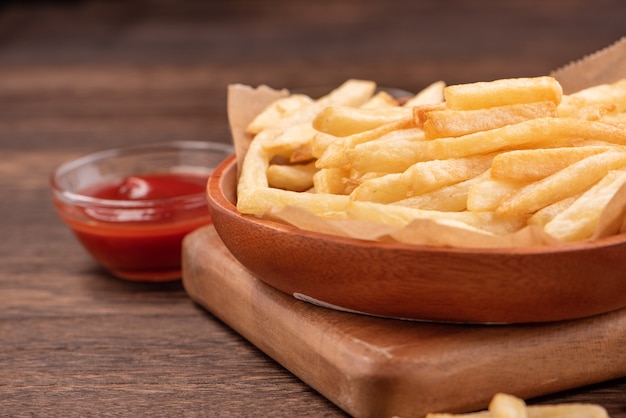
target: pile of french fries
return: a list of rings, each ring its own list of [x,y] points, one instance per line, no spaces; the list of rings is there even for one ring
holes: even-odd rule
[[[585,404],[579,403],[548,405],[527,406],[523,400],[512,395],[503,393],[498,393],[492,399],[487,410],[473,413],[461,414],[433,413],[428,414],[425,418],[608,418],[608,414],[605,408],[595,404]]]
[[[415,95],[397,99],[368,80],[349,80],[318,100],[302,94],[292,94],[274,101],[249,124],[246,131],[253,137],[243,163],[239,180],[237,209],[242,213],[262,216],[289,206],[302,208],[323,219],[356,219],[402,228],[415,219],[423,219],[488,235],[507,235],[531,225],[539,227],[557,241],[568,242],[592,238],[602,211],[626,182],[626,79],[612,84],[602,84],[566,96],[557,80],[545,76],[451,85],[438,81]]]

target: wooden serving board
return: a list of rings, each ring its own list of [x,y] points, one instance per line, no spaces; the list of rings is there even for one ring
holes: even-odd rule
[[[332,310],[303,302],[276,290],[253,277],[228,251],[211,226],[197,230],[185,239],[183,250],[183,284],[191,298],[223,321],[264,352],[349,414],[356,417],[419,417],[433,411],[464,412],[486,408],[493,395],[498,392],[510,393],[525,399],[624,376],[626,372],[626,309],[581,320],[541,324],[501,325],[442,324],[380,318]]]

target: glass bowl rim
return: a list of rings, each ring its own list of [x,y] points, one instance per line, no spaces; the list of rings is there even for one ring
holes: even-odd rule
[[[73,205],[106,208],[120,208],[133,209],[155,207],[160,206],[164,203],[173,204],[194,201],[200,198],[205,199],[205,192],[188,195],[157,199],[135,200],[120,200],[96,198],[68,190],[60,186],[58,177],[88,163],[105,160],[113,157],[136,156],[147,152],[184,150],[213,151],[224,153],[224,158],[235,152],[231,144],[217,142],[205,141],[179,140],[175,141],[159,142],[144,144],[119,147],[92,152],[61,164],[50,175],[50,184],[55,198],[60,200],[67,204]]]

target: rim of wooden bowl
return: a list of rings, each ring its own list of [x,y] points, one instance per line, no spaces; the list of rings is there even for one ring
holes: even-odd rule
[[[511,265],[497,268],[501,271],[522,267],[512,275],[527,282],[516,284],[510,290],[494,277],[484,279],[478,274],[467,276],[476,281],[467,295],[469,305],[474,295],[478,297],[476,304],[487,304],[491,300],[479,293],[486,292],[497,298],[502,291],[506,298],[515,298],[515,291],[525,293],[516,300],[493,300],[493,304],[481,312],[480,306],[470,306],[449,314],[442,313],[435,305],[440,302],[445,305],[445,284],[440,284],[437,292],[433,292],[433,300],[426,300],[427,296],[418,295],[415,301],[417,306],[421,301],[433,304],[421,309],[415,305],[415,314],[410,307],[404,309],[380,306],[368,311],[367,302],[344,303],[340,295],[331,300],[334,296],[328,293],[323,297],[303,292],[307,296],[344,309],[372,315],[431,321],[498,323],[543,322],[581,318],[626,307],[626,280],[618,278],[620,265],[604,266],[597,276],[580,279],[580,272],[568,267],[566,259],[584,263],[587,272],[603,259],[606,250],[608,261],[620,259],[623,252],[626,268],[626,234],[618,235],[587,242],[570,243],[554,246],[477,249],[411,245],[402,243],[366,241],[300,229],[290,225],[239,213],[235,205],[236,190],[236,160],[234,154],[222,162],[213,172],[207,184],[207,199],[217,232],[233,255],[259,279],[283,292],[294,295],[304,280],[300,277],[286,279],[278,276],[285,273],[270,272],[273,266],[264,263],[260,269],[258,260],[252,263],[239,247],[238,238],[229,236],[229,226],[220,221],[227,219],[254,229],[259,234],[271,233],[291,234],[310,243],[322,243],[339,248],[355,247],[362,251],[399,252],[427,257],[475,262],[479,270],[491,261]],[[533,264],[547,261],[551,266],[545,283],[521,277],[527,268],[535,273],[543,269]],[[536,288],[538,296],[534,307],[529,287]],[[460,280],[447,272],[444,276],[451,280],[450,287]],[[331,286],[337,286],[339,291],[345,291],[346,284],[332,282]],[[610,275],[606,288],[602,287],[603,274]],[[269,248],[258,250],[262,254],[274,250]],[[556,263],[563,264],[563,278],[559,277],[561,267]],[[557,303],[559,306],[542,306],[547,303]],[[406,278],[424,282],[427,278],[422,277],[418,279]],[[583,260],[588,255],[594,262]],[[392,291],[381,288],[381,292]],[[437,311],[431,315],[429,309]],[[524,308],[524,301],[530,305]],[[498,289],[488,290],[490,286]]]

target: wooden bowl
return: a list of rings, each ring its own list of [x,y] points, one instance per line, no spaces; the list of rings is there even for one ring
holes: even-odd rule
[[[313,232],[239,213],[236,208],[236,160],[232,155],[214,170],[207,185],[208,205],[217,232],[234,257],[260,280],[290,295],[302,295],[348,310],[375,315],[408,319],[461,322],[504,323],[544,322],[580,318],[626,307],[626,235],[621,235],[590,242],[551,247],[504,249],[455,249],[357,240]]]

